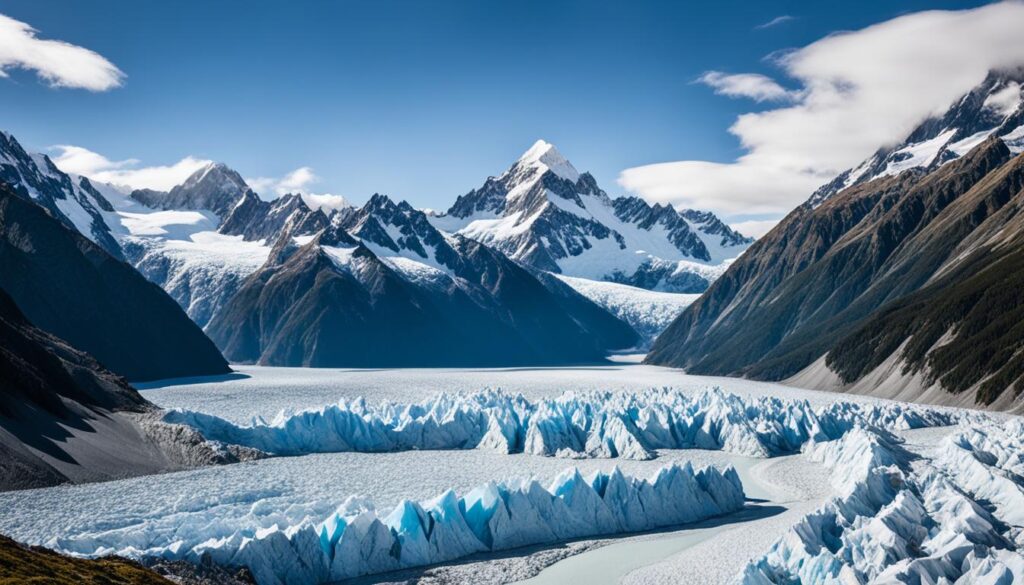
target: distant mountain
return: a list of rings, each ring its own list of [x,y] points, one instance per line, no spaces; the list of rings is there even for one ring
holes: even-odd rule
[[[565,275],[618,282],[650,289],[678,292],[701,292],[724,268],[723,262],[739,255],[753,240],[734,232],[709,212],[677,211],[666,205],[651,205],[638,197],[609,198],[589,173],[580,173],[550,144],[539,140],[512,167],[497,177],[488,178],[484,185],[458,198],[446,214],[430,217],[437,228],[466,236],[496,248],[518,262],[540,269]]]
[[[835,191],[822,190],[808,204],[800,206],[753,246],[658,338],[647,361],[686,368],[690,373],[740,375],[763,379],[788,379],[791,384],[915,400],[1017,409],[1024,364],[1017,352],[1024,343],[1024,332],[1019,325],[1024,308],[1021,284],[1024,250],[1020,209],[1024,208],[1024,157],[1018,137],[1024,135],[1018,74],[994,74],[940,116],[926,121],[910,135],[906,144],[872,160],[887,160],[884,166],[866,163],[875,177]],[[934,135],[942,138],[926,157],[906,158],[901,152],[921,153]],[[899,161],[908,166],[900,172],[889,172]]]
[[[226,217],[238,202],[249,189],[247,184],[239,174],[222,163],[210,163],[187,178],[185,182],[173,188],[167,193],[150,190],[136,190],[131,193],[131,197],[149,208],[168,210],[208,210],[220,217]]]
[[[262,276],[282,269],[282,249],[297,251],[325,231],[350,235],[380,267],[378,271],[413,291],[415,311],[428,311],[427,297],[438,312],[422,339],[487,337],[478,324],[491,322],[495,331],[509,328],[507,345],[480,343],[462,352],[466,363],[561,363],[597,360],[604,351],[648,344],[651,332],[645,320],[642,342],[633,327],[549,273],[551,269],[657,290],[703,290],[724,268],[725,263],[750,243],[709,213],[676,210],[634,198],[609,199],[589,174],[580,174],[549,145],[540,142],[502,177],[489,179],[484,189],[460,198],[449,215],[431,217],[407,205],[376,195],[362,208],[346,207],[327,213],[310,207],[301,195],[286,195],[267,202],[251,190],[239,173],[220,163],[208,164],[169,191],[133,190],[67,175],[54,168],[48,173],[97,210],[88,225],[71,222],[72,227],[106,235],[119,255],[174,298],[198,326],[208,329],[232,360],[307,364],[319,359],[304,352],[286,357],[264,345],[279,315],[271,315],[258,332],[224,331],[224,323],[237,322],[238,313],[217,319],[230,303],[232,313],[247,305],[238,296],[245,282],[250,295]],[[481,229],[485,225],[458,209],[489,210],[506,222],[526,213],[537,217],[523,224],[522,240],[501,238],[501,231]],[[356,278],[370,304],[363,319],[369,322],[378,316],[380,290]],[[41,175],[38,155],[22,155],[18,177]],[[239,336],[257,340],[258,351],[243,347]],[[383,321],[377,325],[398,328],[406,327],[401,322]],[[318,301],[353,303],[343,296]],[[291,342],[297,325],[283,328]],[[452,361],[453,352],[445,349],[443,360]],[[330,266],[351,277],[351,269]],[[298,265],[307,255],[299,254],[292,263]],[[449,232],[453,222],[466,224]],[[424,276],[438,270],[441,278]],[[486,197],[489,190],[501,197]]]
[[[377,194],[359,210],[336,215],[330,226],[310,239],[283,234],[261,269],[249,277],[207,328],[230,359],[273,365],[337,366],[353,367],[518,365],[597,361],[610,349],[628,347],[638,342],[634,330],[565,286],[545,284],[527,270],[491,248],[461,236],[444,234],[433,227],[422,212]]]
[[[150,280],[165,289],[186,311],[197,324],[204,327],[224,303],[233,296],[242,280],[263,264],[273,243],[284,230],[297,235],[310,235],[327,226],[328,218],[322,211],[311,209],[299,195],[289,194],[267,202],[252,191],[237,172],[220,163],[211,163],[191,175],[185,182],[169,191],[135,190],[127,196],[110,185],[99,185],[112,203],[114,212],[105,216],[128,261]]]
[[[45,208],[23,198],[8,185],[0,183],[0,288],[6,290],[33,324],[67,341],[77,348],[88,352],[108,368],[130,379],[138,380],[225,373],[231,371],[217,349],[203,333],[160,288],[147,281],[131,267],[66,225]]]

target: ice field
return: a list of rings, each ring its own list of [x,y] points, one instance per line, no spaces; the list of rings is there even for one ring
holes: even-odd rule
[[[251,566],[260,583],[324,583],[367,573],[389,583],[427,576],[437,582],[618,583],[744,583],[929,580],[1010,582],[1024,576],[1017,548],[1024,543],[1023,424],[1001,416],[838,395],[741,380],[688,376],[674,370],[631,363],[569,368],[470,370],[307,370],[239,366],[237,374],[217,379],[167,381],[143,387],[145,397],[170,410],[167,420],[196,427],[213,439],[256,447],[282,455],[254,462],[117,481],[0,494],[0,533],[81,556],[117,554]]]

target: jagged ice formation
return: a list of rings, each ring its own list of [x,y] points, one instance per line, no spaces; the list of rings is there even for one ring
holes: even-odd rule
[[[492,449],[500,452],[569,457],[621,457],[640,460],[655,458],[657,449],[710,449],[757,457],[797,452],[805,442],[835,439],[858,424],[896,430],[949,425],[968,415],[957,411],[889,403],[875,404],[837,403],[814,410],[807,401],[790,401],[773,398],[742,398],[715,388],[693,396],[665,388],[635,393],[594,392],[582,393],[568,392],[556,398],[534,401],[495,389],[469,394],[442,394],[418,404],[383,403],[373,407],[361,399],[294,413],[282,412],[270,423],[259,418],[243,426],[209,414],[183,410],[168,411],[165,421],[190,425],[209,439],[250,447],[280,455],[349,451],[382,452],[421,449]]]

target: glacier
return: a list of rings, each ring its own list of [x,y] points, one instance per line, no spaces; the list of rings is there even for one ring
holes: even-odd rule
[[[332,405],[295,412],[282,411],[270,422],[256,416],[249,424],[238,424],[216,416],[189,410],[173,409],[166,412],[164,422],[189,425],[211,440],[254,448],[277,455],[340,452],[383,452],[422,449],[488,449],[504,453],[518,453],[575,458],[585,457],[653,459],[658,449],[711,449],[760,458],[796,452],[806,443],[837,438],[858,425],[897,430],[950,425],[975,415],[961,411],[890,403],[860,403],[838,402],[814,409],[807,400],[786,400],[772,397],[744,398],[715,387],[692,395],[666,388],[634,392],[567,392],[557,397],[535,400],[493,389],[469,393],[442,393],[418,403],[383,402],[372,406],[363,399],[344,400]]]
[[[307,517],[298,523],[258,528],[234,528],[220,525],[215,518],[206,523],[183,525],[174,532],[150,532],[143,523],[123,529],[55,539],[47,546],[79,556],[123,555],[135,558],[181,560],[197,564],[212,562],[224,567],[248,567],[260,585],[327,583],[352,577],[438,563],[478,553],[606,535],[643,531],[685,524],[737,511],[745,506],[745,495],[738,474],[731,466],[722,471],[712,465],[698,470],[689,464],[662,466],[647,480],[624,475],[618,468],[584,477],[577,468],[567,469],[545,487],[535,479],[488,482],[459,496],[451,489],[426,502],[404,500],[387,513],[378,513],[369,499],[351,496],[324,518]]]
[[[921,457],[903,448],[899,439],[883,430],[857,425],[836,441],[807,443],[804,454],[827,467],[839,496],[792,527],[764,556],[749,563],[734,582],[745,585],[776,583],[979,583],[1008,584],[1024,581],[1024,556],[1019,551],[1024,542],[1024,480],[1020,474],[1024,444],[1024,423],[1017,419],[1006,422],[980,422],[962,427],[942,440],[934,457]]]

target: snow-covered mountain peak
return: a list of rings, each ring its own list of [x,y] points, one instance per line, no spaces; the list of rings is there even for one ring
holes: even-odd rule
[[[573,166],[558,150],[554,145],[543,140],[537,140],[517,161],[517,166],[526,166],[544,171],[549,170],[560,177],[576,183],[581,175]]]
[[[945,113],[928,118],[915,128],[902,143],[882,148],[859,165],[840,174],[834,180],[818,189],[806,203],[813,208],[848,187],[865,183],[880,177],[895,175],[911,169],[923,169],[926,173],[963,156],[993,135],[1000,137],[1014,154],[1024,151],[1024,111],[1021,107],[1024,97],[1021,92],[1024,81],[1024,68],[990,72],[982,82],[949,107]]]

